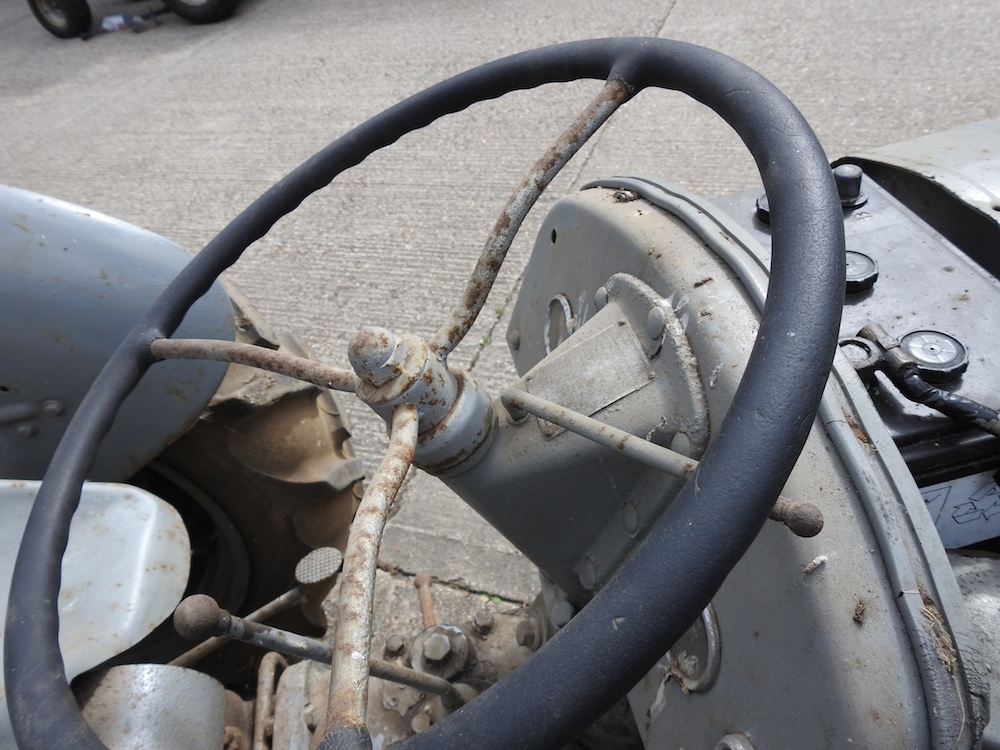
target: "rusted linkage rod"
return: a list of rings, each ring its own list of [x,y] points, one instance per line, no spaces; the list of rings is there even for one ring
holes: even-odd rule
[[[354,392],[358,378],[352,371],[323,364],[304,358],[249,344],[209,339],[183,339],[164,338],[154,340],[149,347],[151,352],[158,360],[173,359],[201,359],[242,364],[295,378],[321,387],[341,391]]]
[[[179,604],[174,614],[175,629],[185,638],[200,640],[211,637],[247,642],[287,656],[301,657],[326,664],[333,663],[333,647],[324,641],[300,635],[235,616],[219,606],[210,596],[198,594],[188,597]],[[381,660],[369,658],[368,668],[371,675],[441,696],[446,707],[453,711],[465,702],[453,684],[443,678]]]
[[[501,401],[514,419],[518,420],[527,414],[531,414],[607,447],[614,449],[633,459],[676,477],[687,478],[698,465],[698,461],[542,398],[518,389],[509,389],[501,395]],[[822,529],[824,520],[821,510],[811,503],[795,501],[780,495],[768,517],[786,526],[799,537],[811,537],[817,535]]]

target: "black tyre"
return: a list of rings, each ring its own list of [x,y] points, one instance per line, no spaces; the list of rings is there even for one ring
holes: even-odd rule
[[[231,16],[242,0],[164,0],[167,7],[177,15],[192,23],[203,24],[218,22]]]
[[[28,0],[28,4],[35,16],[44,28],[57,37],[62,38],[72,38],[77,37],[89,30],[92,22],[91,10],[86,0]]]

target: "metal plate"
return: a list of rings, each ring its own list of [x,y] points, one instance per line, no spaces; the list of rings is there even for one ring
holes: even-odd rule
[[[177,511],[154,495],[129,485],[90,482],[84,486],[80,506],[72,521],[67,551],[62,563],[63,579],[59,600],[60,644],[68,680],[96,666],[136,644],[171,614],[184,592],[189,575],[190,547],[185,527]],[[2,640],[10,581],[21,537],[40,482],[1,480],[0,489],[0,577],[0,636]],[[14,750],[5,697],[0,670],[0,750]]]

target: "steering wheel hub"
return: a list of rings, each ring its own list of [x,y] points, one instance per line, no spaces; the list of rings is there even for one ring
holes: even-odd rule
[[[442,472],[466,463],[492,434],[495,417],[490,398],[466,371],[449,368],[445,353],[435,352],[419,337],[406,334],[399,336],[381,327],[363,327],[355,334],[348,346],[348,358],[359,379],[355,394],[391,425],[392,412],[403,403],[412,404],[417,409],[419,435],[414,458],[415,464],[430,472]]]

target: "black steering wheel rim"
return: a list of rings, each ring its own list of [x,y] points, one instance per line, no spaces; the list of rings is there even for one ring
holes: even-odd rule
[[[168,287],[114,353],[74,417],[49,467],[22,540],[9,596],[4,656],[7,697],[17,742],[21,748],[104,747],[82,719],[66,680],[58,647],[57,597],[61,558],[84,479],[122,401],[153,362],[149,343],[174,333],[188,309],[242,252],[311,194],[372,153],[440,117],[511,91],[582,78],[621,80],[635,91],[653,86],[681,91],[713,109],[735,129],[754,156],[769,198],[773,241],[770,285],[757,340],[729,413],[691,480],[605,588],[576,618],[511,676],[438,725],[408,740],[404,747],[552,747],[600,715],[647,671],[698,615],[755,538],[801,450],[815,415],[836,346],[845,274],[842,215],[826,157],[814,134],[795,107],[763,77],[724,55],[682,42],[642,38],[596,40],[558,45],[515,55],[460,74],[401,102],[331,144],[276,184],[228,225]],[[365,734],[362,727],[330,731],[323,747],[350,746]]]

